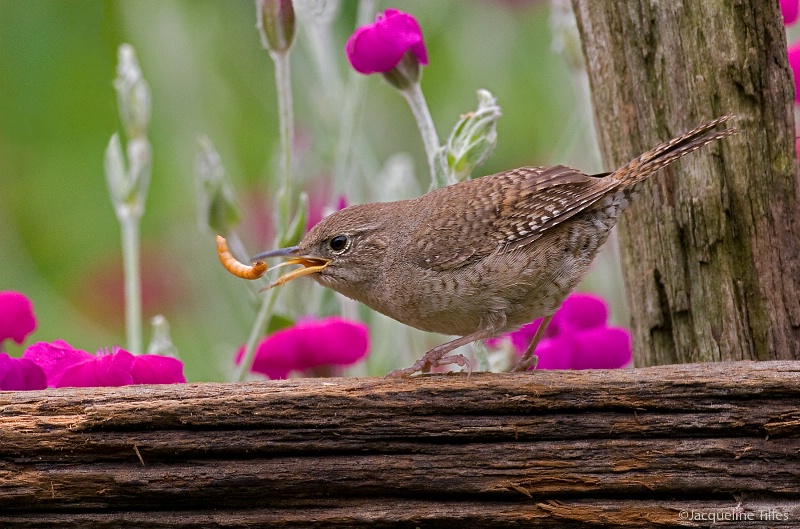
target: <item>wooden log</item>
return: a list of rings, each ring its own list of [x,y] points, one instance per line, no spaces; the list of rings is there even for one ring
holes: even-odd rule
[[[424,376],[410,380],[354,379],[303,379],[235,384],[204,384],[74,389],[0,393],[0,527],[211,527],[226,526],[317,527],[428,527],[446,524],[468,527],[575,527],[577,523],[633,527],[797,527],[800,523],[800,362],[776,361],[663,366],[629,370]]]

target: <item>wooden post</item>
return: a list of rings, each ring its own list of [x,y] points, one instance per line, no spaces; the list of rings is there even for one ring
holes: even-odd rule
[[[793,112],[794,92],[787,56],[785,35],[778,2],[758,0],[716,0],[669,2],[573,0],[590,80],[599,139],[608,169],[616,168],[655,145],[713,118],[728,114],[739,116],[734,124],[744,132],[684,158],[643,185],[639,196],[620,223],[621,252],[631,312],[636,365],[751,359],[755,360],[800,358],[800,193]]]
[[[205,384],[0,392],[0,528],[65,527],[533,527],[566,528],[581,526],[790,528],[800,525],[800,362],[739,362],[655,367],[631,370],[423,376],[412,380],[352,379],[304,379],[241,384]]]

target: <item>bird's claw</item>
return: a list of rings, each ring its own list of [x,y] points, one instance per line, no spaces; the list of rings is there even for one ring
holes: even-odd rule
[[[433,368],[453,364],[466,368],[468,375],[471,374],[471,366],[468,360],[460,354],[434,358],[427,358],[427,355],[421,358],[410,367],[402,369],[395,370],[387,374],[384,378],[406,378],[418,372],[423,373],[427,373]]]
[[[527,359],[523,357],[515,366],[510,372],[518,372],[531,370],[535,370],[538,363],[538,356],[532,355]]]

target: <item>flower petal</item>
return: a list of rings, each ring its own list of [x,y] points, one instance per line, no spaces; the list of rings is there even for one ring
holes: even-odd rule
[[[798,80],[800,80],[800,41],[788,46],[788,56],[789,64],[793,73],[793,77],[795,85],[796,99],[795,98],[796,103],[800,103],[800,87],[798,87]]]
[[[47,386],[47,380],[45,374],[41,368],[29,359],[21,358],[12,358],[4,353],[0,353],[0,390],[28,390],[45,389]]]
[[[781,10],[784,20],[784,25],[787,26],[794,24],[797,21],[800,4],[800,0],[780,0],[780,4]]]
[[[292,370],[301,369],[297,359],[302,348],[298,347],[298,340],[295,334],[291,332],[294,328],[277,331],[260,342],[256,349],[255,357],[251,371],[261,373],[272,379],[285,379]],[[237,358],[237,364],[241,359],[244,349],[242,347]]]
[[[22,357],[28,359],[40,366],[47,378],[47,384],[52,387],[56,387],[64,373],[71,368],[76,365],[92,361],[95,357],[89,353],[81,350],[77,350],[64,341],[58,340],[51,343],[43,342],[38,342],[28,347]]]
[[[13,291],[0,291],[0,342],[6,339],[13,339],[16,343],[21,344],[25,339],[36,327],[36,321],[31,301],[23,294]]]
[[[605,326],[608,316],[608,310],[606,305],[602,298],[589,294],[581,293],[577,293],[569,296],[563,303],[560,309],[557,311],[551,324],[553,331],[557,334],[571,330],[575,330],[586,329]]]
[[[614,369],[626,366],[632,360],[631,337],[627,330],[619,328],[601,328],[588,330],[572,335],[575,342],[571,364],[571,369]]]
[[[564,370],[571,369],[575,345],[574,341],[569,337],[560,336],[555,338],[542,340],[537,347],[536,352],[538,359],[536,369],[549,370]]]
[[[135,356],[124,350],[116,348],[110,353],[100,351],[95,355],[74,348],[64,341],[57,340],[51,343],[40,342],[32,345],[25,351],[23,358],[37,364],[43,371],[47,379],[47,385],[54,387],[95,387],[137,384],[177,383],[186,381],[182,372],[183,364],[177,359],[155,355],[147,355]]]
[[[388,9],[383,14],[379,14],[375,23],[366,25],[357,29],[348,40],[346,46],[346,53],[351,64],[356,71],[364,74],[389,72],[398,64],[405,53],[410,49],[421,65],[428,65],[427,53],[419,24],[413,16],[393,9]]]
[[[306,369],[323,365],[350,365],[364,358],[369,348],[368,328],[363,323],[350,321],[333,317],[313,322],[309,327],[309,333],[307,338],[313,338],[312,343],[307,344],[308,348],[306,359],[307,364]]]
[[[300,321],[292,327],[274,333],[263,340],[258,346],[252,371],[262,373],[273,379],[286,378],[291,371],[296,370],[301,371],[315,367],[327,365],[347,365],[357,362],[365,356],[369,348],[368,332],[364,324],[336,318],[327,318],[320,320],[308,320]]]
[[[134,384],[158,384],[185,383],[186,379],[183,373],[183,363],[179,360],[175,358],[157,355],[142,355],[134,357],[135,361],[131,372]]]
[[[134,382],[131,372],[134,364],[134,356],[125,350],[119,350],[111,354],[93,356],[91,360],[75,364],[68,368],[57,382],[54,387],[96,387],[109,386],[113,387],[133,384]]]

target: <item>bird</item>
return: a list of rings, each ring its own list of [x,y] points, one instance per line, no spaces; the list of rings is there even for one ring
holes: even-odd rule
[[[649,176],[680,158],[708,144],[739,132],[736,128],[717,129],[734,116],[723,116],[701,125],[638,156],[613,172],[591,175],[562,165],[520,168],[449,185],[411,199],[354,205],[330,214],[310,229],[296,246],[267,251],[253,257],[254,262],[279,256],[289,259],[278,266],[301,265],[270,283],[265,290],[304,276],[413,328],[458,337],[430,350],[410,367],[390,372],[388,377],[406,377],[452,363],[470,369],[468,360],[462,354],[451,354],[457,347],[512,331],[538,318],[543,318],[534,339],[512,371],[524,371],[536,366],[535,348],[554,313],[579,283],[616,222]]]

